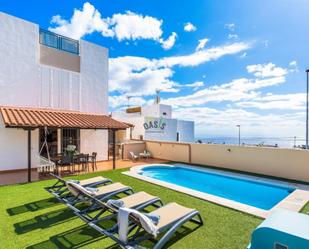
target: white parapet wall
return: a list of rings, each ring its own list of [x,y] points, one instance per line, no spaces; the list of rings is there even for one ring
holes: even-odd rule
[[[186,143],[174,143],[154,141],[146,141],[146,147],[154,157],[167,160],[196,164],[246,172],[287,179],[306,182],[309,183],[309,150],[274,148],[247,146],[225,145],[202,144]]]
[[[23,169],[27,168],[28,154],[28,136],[27,131],[22,129],[8,128],[4,128],[2,118],[0,118],[0,171],[13,170]],[[39,142],[38,133],[38,129],[31,132],[32,136],[31,137],[32,142],[31,147],[31,155],[32,168],[37,167],[38,163]]]

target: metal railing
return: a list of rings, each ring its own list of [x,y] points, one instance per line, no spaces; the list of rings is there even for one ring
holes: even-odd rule
[[[50,47],[67,52],[74,54],[79,54],[79,41],[60,35],[57,34],[43,29],[40,29],[40,34],[39,38],[40,44]]]

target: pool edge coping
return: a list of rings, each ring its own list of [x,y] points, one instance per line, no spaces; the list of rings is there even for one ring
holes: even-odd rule
[[[184,166],[180,165],[175,165],[178,167],[195,169],[199,171],[218,173],[231,177],[235,177],[246,180],[253,180],[253,181],[271,184],[283,187],[292,187],[296,189],[285,198],[272,208],[270,210],[266,210],[245,204],[225,198],[210,194],[195,190],[175,184],[171,183],[145,176],[139,174],[142,168],[149,167],[161,166],[170,167],[175,167],[174,165],[166,164],[145,164],[131,167],[129,171],[122,172],[122,174],[129,176],[152,183],[158,185],[180,192],[190,195],[194,197],[208,201],[215,204],[253,215],[262,218],[266,218],[275,211],[279,209],[286,209],[292,211],[300,211],[303,207],[309,200],[309,186],[302,184],[293,183],[284,181],[254,176],[214,169],[203,168],[193,165]]]

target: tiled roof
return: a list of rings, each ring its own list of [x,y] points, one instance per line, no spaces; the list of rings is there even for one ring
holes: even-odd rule
[[[23,108],[15,107],[0,107],[0,112],[5,126],[8,127],[34,128],[43,127],[66,128],[96,129],[125,129],[130,127],[126,124],[115,120],[108,116],[104,115],[85,113],[70,111],[57,110],[45,109]]]

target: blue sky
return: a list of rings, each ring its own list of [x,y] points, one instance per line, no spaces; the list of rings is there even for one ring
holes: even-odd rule
[[[196,121],[196,136],[237,135],[236,124],[241,124],[243,136],[304,136],[305,106],[305,70],[309,65],[307,59],[309,55],[308,45],[309,37],[309,3],[305,0],[273,0],[263,1],[229,0],[213,1],[209,0],[171,1],[154,0],[72,1],[24,1],[2,0],[0,10],[38,24],[42,27],[77,39],[81,38],[109,48],[110,56],[110,111],[123,109],[127,102],[127,96],[131,96],[130,105],[148,104],[152,102],[156,89],[161,89],[162,102],[173,105],[175,117]]]

